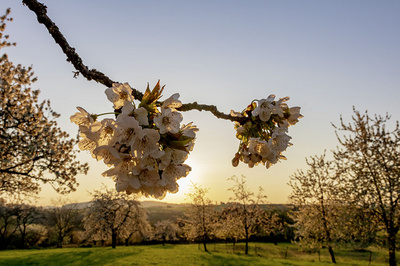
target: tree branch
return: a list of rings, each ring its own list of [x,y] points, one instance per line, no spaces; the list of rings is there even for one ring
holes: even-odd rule
[[[44,25],[48,30],[50,34],[58,45],[59,45],[67,58],[67,61],[71,63],[78,72],[76,73],[81,73],[88,81],[93,80],[106,86],[111,88],[113,83],[117,83],[103,73],[95,69],[89,69],[88,66],[84,65],[83,61],[79,55],[75,52],[75,48],[71,47],[59,29],[51,19],[47,15],[47,8],[44,4],[40,3],[36,0],[23,0],[22,2],[31,10],[36,14],[38,22]],[[203,111],[208,111],[218,118],[233,121],[244,122],[245,118],[241,117],[232,116],[219,111],[215,105],[198,104],[197,102],[190,103],[184,104],[180,108],[176,108],[180,111],[187,111],[194,110]],[[142,100],[143,96],[143,93],[133,88],[132,89],[132,94],[135,99]]]

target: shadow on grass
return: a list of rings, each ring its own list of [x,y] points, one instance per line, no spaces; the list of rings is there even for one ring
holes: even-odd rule
[[[140,252],[138,249],[122,249],[117,247],[116,249],[108,248],[93,248],[84,250],[74,249],[65,249],[43,250],[26,252],[25,256],[6,258],[2,258],[0,261],[0,265],[4,266],[13,265],[23,266],[26,265],[47,265],[51,266],[68,265],[97,265],[112,264],[117,259],[119,259],[132,256]],[[98,251],[101,249],[101,252]]]
[[[169,249],[174,249],[175,247],[176,246],[172,244],[168,244],[162,245],[163,244],[158,244],[151,247],[153,247],[159,249],[164,249],[162,250]]]
[[[243,255],[231,254],[227,256],[225,254],[209,252],[210,253],[205,253],[200,255],[199,261],[206,262],[206,265],[225,265],[229,266],[230,265],[239,266],[243,265],[244,266],[250,265],[254,266],[259,265],[285,265],[281,263],[277,263],[272,260],[267,260],[258,256],[248,255]]]

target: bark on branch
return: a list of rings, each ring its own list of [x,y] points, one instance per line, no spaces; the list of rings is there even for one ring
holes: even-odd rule
[[[47,16],[47,8],[44,4],[40,3],[36,0],[22,0],[23,4],[25,5],[36,14],[38,22],[44,25],[48,30],[50,34],[58,45],[59,45],[67,58],[67,61],[71,63],[77,71],[79,73],[88,80],[93,80],[106,86],[111,88],[113,83],[117,83],[103,73],[95,69],[91,69],[83,63],[83,61],[79,55],[75,52],[75,48],[71,47],[68,42],[54,22]],[[244,121],[244,119],[237,117],[218,111],[217,107],[213,105],[199,104],[196,102],[184,104],[182,107],[178,108],[179,111],[187,111],[194,110],[203,111],[208,111],[218,118],[233,121]],[[133,88],[132,89],[132,94],[136,99],[141,100],[143,96],[143,93]]]

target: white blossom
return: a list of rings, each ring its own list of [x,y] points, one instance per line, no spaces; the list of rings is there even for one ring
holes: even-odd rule
[[[189,166],[185,164],[171,164],[163,171],[162,176],[162,178],[166,180],[169,183],[174,182],[179,179],[188,175],[191,170],[190,166]]]
[[[135,117],[127,115],[127,113],[122,113],[117,117],[116,122],[117,126],[118,140],[120,144],[125,144],[129,146],[140,136],[142,132],[142,128],[139,124],[139,123],[135,118]]]
[[[111,167],[101,175],[113,178],[117,191],[124,191],[128,193],[140,193],[145,196],[150,196],[161,199],[169,192],[174,193],[178,191],[179,187],[177,180],[188,175],[191,169],[188,165],[184,164],[188,156],[189,151],[193,149],[195,139],[198,128],[191,123],[180,126],[183,116],[176,110],[183,105],[179,100],[179,94],[175,94],[168,98],[160,104],[158,100],[163,90],[156,86],[153,91],[147,90],[140,105],[136,109],[131,87],[126,83],[122,84],[116,83],[110,88],[106,89],[105,93],[117,111],[115,119],[109,118],[96,122],[97,115],[91,115],[82,108],[78,107],[79,112],[71,116],[71,121],[79,125],[81,139],[78,146],[84,150],[88,150],[96,160],[103,160],[106,165]]]
[[[129,185],[129,184],[128,180],[126,180],[122,178],[117,178],[114,180],[116,183],[116,189],[118,192],[125,191],[128,189]]]
[[[258,116],[260,119],[261,120],[265,122],[269,120],[272,112],[274,110],[275,106],[273,103],[275,98],[275,95],[271,95],[266,99],[262,99],[258,101],[258,105],[252,112],[252,116]]]
[[[268,141],[273,148],[280,152],[281,152],[285,150],[290,144],[290,142],[289,142],[291,138],[289,135],[287,135],[285,131],[278,128],[276,128],[273,132],[271,137],[269,141]]]
[[[123,107],[126,102],[133,102],[134,98],[132,94],[132,89],[129,85],[128,83],[121,84],[119,83],[114,83],[112,87],[105,90],[105,92],[109,101],[113,103],[114,105],[113,104],[114,109],[118,109],[122,107]]]
[[[143,107],[140,107],[134,110],[134,117],[138,120],[139,124],[139,125],[144,126],[148,126],[149,124],[148,118],[148,114],[147,110]]]
[[[180,127],[180,123],[183,119],[182,115],[178,112],[175,112],[168,108],[164,109],[162,109],[162,112],[157,115],[154,119],[154,121],[156,125],[159,129],[160,130],[160,134],[164,134],[168,132],[172,133],[174,134],[179,132]]]
[[[97,148],[93,150],[93,154],[95,155],[97,160],[103,160],[105,164],[109,166],[113,165],[119,161],[121,157],[120,156],[118,152],[114,147],[107,145],[102,145],[104,146],[97,147]]]
[[[156,159],[151,156],[148,156],[141,158],[139,162],[139,167],[144,170],[145,169],[152,171],[153,170],[158,170],[158,164]]]
[[[100,134],[99,145],[113,145],[116,143],[118,135],[117,134],[117,125],[115,120],[113,119],[104,119],[99,123],[101,123],[101,127],[99,131]]]
[[[178,100],[180,96],[179,93],[176,93],[174,94],[164,101],[161,107],[162,110],[167,108],[169,109],[173,109],[171,110],[176,111],[176,109],[182,106],[182,104],[180,100]]]
[[[154,129],[150,129],[146,128],[141,131],[139,136],[135,139],[131,145],[131,153],[135,158],[145,157],[149,155],[153,155],[158,156],[160,155],[158,142],[160,138],[160,134]]]
[[[138,177],[142,185],[149,187],[151,187],[155,186],[157,182],[160,178],[157,170],[149,170],[145,169],[140,173]]]
[[[184,151],[180,150],[176,150],[169,148],[167,148],[163,151],[165,152],[163,156],[161,157],[160,158],[160,162],[159,166],[160,170],[163,170],[171,164],[180,164],[187,160],[188,154],[188,153]]]
[[[184,136],[189,137],[194,139],[196,136],[196,132],[200,130],[191,122],[192,123],[190,123],[186,125],[184,124],[182,125],[180,130]]]
[[[300,107],[292,107],[289,109],[290,115],[288,119],[289,124],[292,125],[294,125],[299,121],[297,120],[303,117],[300,113]]]
[[[134,189],[140,189],[141,187],[141,183],[139,179],[138,175],[130,175],[128,178],[128,182],[130,186]]]
[[[94,121],[94,120],[90,113],[87,112],[84,108],[80,107],[76,107],[79,111],[70,117],[71,122],[72,122],[79,126],[84,126],[89,127]]]
[[[120,179],[128,180],[129,175],[131,174],[133,169],[137,163],[138,162],[128,154],[117,154],[120,156],[120,160],[115,161],[114,166],[114,167],[102,173],[103,176],[113,177],[117,177]]]

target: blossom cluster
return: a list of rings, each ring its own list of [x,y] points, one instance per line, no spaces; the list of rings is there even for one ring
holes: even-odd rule
[[[80,111],[71,116],[71,121],[79,126],[80,134],[79,149],[88,150],[96,160],[102,160],[110,169],[104,172],[103,176],[111,177],[116,183],[116,190],[128,193],[139,193],[147,197],[151,196],[160,199],[164,198],[167,192],[176,193],[179,188],[177,180],[188,175],[192,168],[184,163],[193,147],[196,134],[198,128],[190,123],[186,125],[182,124],[183,116],[177,110],[182,104],[178,99],[180,94],[175,94],[163,101],[159,102],[163,89],[158,82],[152,91],[148,87],[139,105],[136,107],[131,87],[126,83],[122,84],[116,83],[105,91],[107,97],[113,104],[115,118],[106,118],[97,122],[98,115],[92,115],[82,108],[76,107]]]
[[[288,134],[288,127],[297,123],[299,118],[303,118],[300,112],[300,107],[291,107],[290,109],[286,103],[289,100],[289,96],[275,101],[275,95],[271,95],[266,99],[253,101],[246,109],[241,112],[230,111],[232,116],[241,117],[240,122],[235,122],[236,136],[240,141],[239,148],[232,161],[232,165],[236,167],[241,161],[247,164],[251,169],[254,165],[263,164],[268,168],[280,160],[287,158],[282,154],[291,143],[289,142],[291,138]]]

